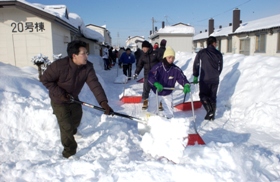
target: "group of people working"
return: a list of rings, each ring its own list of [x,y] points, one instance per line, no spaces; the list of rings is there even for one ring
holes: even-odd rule
[[[114,113],[113,109],[109,106],[107,97],[97,77],[92,63],[87,60],[88,56],[87,47],[86,43],[82,41],[76,40],[69,43],[67,49],[68,56],[52,63],[46,70],[40,78],[40,80],[49,91],[52,109],[57,119],[60,131],[61,141],[64,148],[62,152],[63,157],[68,158],[74,155],[77,149],[77,145],[74,136],[81,121],[82,115],[82,108],[80,104],[73,102],[73,100],[79,100],[78,96],[84,84],[86,82],[99,104],[104,110],[104,114],[110,115]],[[165,88],[174,88],[177,81],[183,88],[183,92],[186,94],[190,92],[190,83],[180,68],[174,64],[175,56],[175,51],[169,46],[164,50],[167,41],[163,39],[161,42],[162,50],[154,50],[152,45],[147,41],[142,42],[142,51],[141,55],[137,61],[136,69],[133,78],[137,78],[142,69],[144,69],[144,79],[142,96],[143,102],[142,109],[147,109],[151,112],[162,110],[167,118],[173,118],[172,99],[172,90]],[[204,49],[197,53],[193,66],[193,84],[199,84],[200,92],[199,94],[201,102],[206,110],[205,120],[214,120],[215,118],[217,89],[219,84],[219,76],[223,67],[223,58],[221,53],[216,48],[216,37],[209,37],[207,40],[207,48]],[[123,65],[124,74],[131,76],[131,64],[135,62],[132,58],[130,49],[126,49],[125,54],[121,55],[120,61]]]

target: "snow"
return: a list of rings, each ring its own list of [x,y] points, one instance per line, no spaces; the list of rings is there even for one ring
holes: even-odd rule
[[[38,81],[38,71],[32,67],[19,68],[0,62],[0,172],[0,181],[98,181],[102,182],[123,181],[167,181],[230,181],[253,181],[257,182],[280,181],[280,122],[279,104],[280,100],[280,57],[246,56],[240,54],[224,55],[224,69],[221,75],[221,80],[218,95],[216,120],[212,122],[204,121],[205,110],[202,108],[195,110],[195,120],[198,132],[206,144],[182,147],[187,143],[181,137],[194,132],[193,120],[191,111],[184,111],[174,110],[174,118],[169,120],[152,115],[147,119],[152,131],[143,136],[138,134],[136,121],[117,116],[106,116],[99,111],[83,106],[83,117],[76,136],[78,147],[77,154],[69,159],[64,159],[61,154],[62,149],[57,121],[53,114],[47,89]],[[124,89],[132,93],[141,93],[142,85],[135,80],[130,80],[124,84],[113,83],[120,72],[116,66],[109,71],[104,71],[102,58],[90,55],[89,60],[94,63],[95,69],[99,79],[109,99],[109,105],[117,112],[136,117],[142,118],[141,104],[124,104],[119,99],[119,95],[123,93]],[[196,53],[176,52],[176,64],[183,70],[189,80],[192,81],[192,64]],[[98,105],[89,88],[85,85],[80,95],[80,100],[85,101],[94,105]],[[182,91],[177,90],[173,92],[174,104],[182,103],[183,98]],[[192,86],[194,100],[198,100],[198,86]],[[170,159],[162,158],[158,157],[162,155]],[[186,101],[191,100],[188,94]],[[139,78],[144,76],[142,71]]]
[[[194,27],[190,26],[180,25],[176,25],[178,26],[165,26],[164,28],[160,28],[157,33],[179,33],[194,34],[195,32],[195,31]]]

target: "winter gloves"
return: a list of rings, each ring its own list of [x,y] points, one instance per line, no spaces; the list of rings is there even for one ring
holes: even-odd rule
[[[158,92],[161,92],[163,90],[163,86],[158,82],[155,82],[154,85],[157,89]]]
[[[104,102],[100,102],[102,103],[100,104],[103,109],[105,110],[104,113],[104,114],[109,115],[114,115],[114,111],[112,109],[108,104],[107,101],[102,101]]]
[[[64,102],[71,102],[74,97],[70,94],[66,93],[67,94],[63,94],[60,98],[61,101]]]
[[[198,83],[198,77],[194,76],[193,79],[193,83],[196,84]]]
[[[185,84],[184,87],[183,91],[184,93],[185,94],[190,92],[190,85],[189,84]]]
[[[133,79],[137,79],[138,78],[138,74],[135,73],[133,76]]]

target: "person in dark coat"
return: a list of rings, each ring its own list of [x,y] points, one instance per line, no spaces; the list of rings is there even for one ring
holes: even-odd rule
[[[135,58],[133,54],[131,54],[131,50],[132,49],[128,48],[126,50],[121,56],[119,62],[121,66],[122,64],[124,76],[125,75],[129,77],[128,79],[130,80],[131,79],[132,65],[134,62],[135,64]]]
[[[148,105],[148,101],[150,90],[150,86],[148,82],[148,74],[151,68],[160,61],[159,57],[158,56],[157,51],[153,51],[153,48],[151,44],[147,41],[143,41],[142,44],[142,51],[143,51],[137,65],[134,76],[132,76],[136,79],[143,68],[144,68],[144,80],[142,96],[143,104],[142,108],[143,110],[147,109]]]
[[[219,84],[219,77],[222,71],[223,67],[223,57],[221,53],[221,52],[216,49],[216,38],[212,36],[210,36],[207,40],[207,48],[200,50],[197,54],[194,61],[193,68],[193,76],[194,76],[193,80],[194,84],[199,82],[199,90],[200,88],[199,96],[202,103],[207,113],[206,114],[205,119],[208,120],[214,120],[215,118],[216,107],[217,91]]]
[[[160,48],[156,51],[158,51],[158,54],[159,58],[163,59],[163,55],[166,49],[166,45],[167,41],[164,39],[162,39],[160,43]]]
[[[140,48],[139,49],[137,45],[137,49],[134,54],[135,56],[136,62],[136,66],[138,64],[138,60],[139,60],[142,52]]]
[[[164,114],[163,115],[168,118],[172,118],[173,116],[173,103],[172,90],[168,90],[163,88],[174,88],[176,83],[177,82],[184,87],[183,92],[186,93],[190,92],[190,84],[186,77],[180,68],[174,64],[173,63],[175,59],[175,52],[171,47],[167,47],[165,52],[164,53],[162,62],[158,63],[150,70],[148,78],[148,81],[151,86],[152,91],[150,96],[150,100],[154,100],[154,101],[150,103],[148,110],[150,112],[158,114],[157,111],[159,111],[157,107],[162,103],[163,110]],[[158,92],[158,101],[156,98],[156,89]]]
[[[86,82],[98,102],[105,111],[104,114],[113,114],[113,111],[108,104],[108,100],[104,91],[97,77],[92,63],[87,60],[88,54],[86,47],[86,43],[78,40],[76,40],[69,43],[67,49],[68,56],[58,60],[49,65],[43,74],[40,80],[45,87],[49,90],[49,94],[53,111],[57,119],[60,131],[61,141],[64,148],[62,153],[63,157],[68,158],[76,153],[77,145],[73,135],[75,135],[82,118],[82,105],[70,101],[73,99],[79,100],[78,95]]]

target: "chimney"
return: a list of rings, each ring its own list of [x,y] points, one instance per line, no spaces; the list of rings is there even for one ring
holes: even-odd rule
[[[208,35],[209,37],[211,33],[212,34],[214,31],[214,20],[212,17],[211,19],[209,19],[208,31]]]
[[[199,32],[202,33],[202,31]]]
[[[233,12],[233,20],[232,24],[233,22],[232,32],[236,32],[235,31],[240,25],[240,11],[237,7]]]
[[[232,26],[232,23],[229,23],[229,26]]]
[[[165,26],[165,22],[163,20],[162,22],[162,28],[166,27]]]
[[[222,25],[221,26],[220,24],[219,29],[222,29]]]
[[[152,35],[152,31],[150,29],[150,35]]]
[[[205,29],[205,32],[207,32],[207,29]]]
[[[155,27],[155,31],[158,31],[157,28],[158,27]]]

